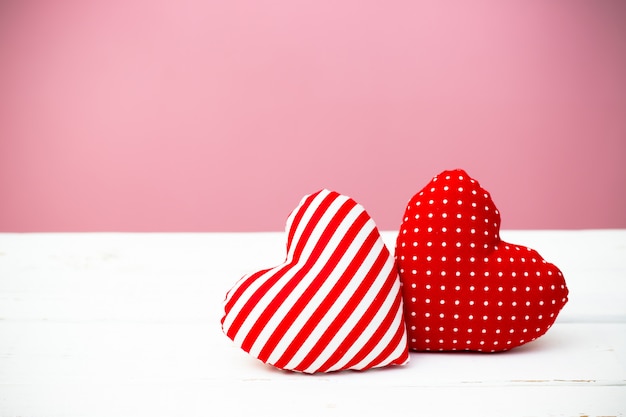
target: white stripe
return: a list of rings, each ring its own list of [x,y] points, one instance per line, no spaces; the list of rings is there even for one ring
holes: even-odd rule
[[[326,347],[319,356],[309,367],[305,372],[314,372],[328,360],[335,352],[348,335],[354,328],[358,322],[372,303],[382,287],[386,280],[377,278],[373,282],[369,289]],[[384,266],[379,274],[386,277],[394,266],[394,262],[392,257],[388,256]],[[376,257],[386,249],[380,236],[371,251]]]
[[[250,296],[249,294],[253,294],[259,287],[275,274],[276,271],[283,267],[283,264],[267,271],[263,274],[258,276],[256,280],[248,287],[242,296],[240,296],[228,313],[224,318],[223,328],[225,333],[227,333],[234,321],[241,311]],[[230,299],[237,289],[235,287],[229,291],[227,299],[223,303],[223,309],[225,312],[226,306]],[[254,274],[246,274],[238,283],[237,288]]]
[[[299,222],[293,235],[290,247],[286,257],[286,264],[292,261],[295,249],[297,247],[296,243],[300,241],[303,231],[310,222],[311,218],[315,211],[321,204],[326,197],[331,194],[331,191],[323,188],[313,200]],[[301,201],[297,209],[292,212],[286,223],[286,235],[288,236],[292,226],[292,223],[295,217],[297,210],[298,212],[305,202],[311,195],[306,195]]]
[[[287,369],[292,369],[302,362],[326,330],[348,302],[362,282],[362,279],[351,279],[345,288],[305,341],[294,356],[285,367]],[[376,250],[376,244],[373,249],[369,252],[355,274],[355,277],[364,277],[371,268],[381,252]],[[359,234],[363,233],[367,237],[375,227],[374,223],[370,218]],[[363,239],[359,235],[359,240]]]
[[[328,224],[334,216],[337,210],[349,198],[341,195],[331,203],[329,208],[322,216],[307,241],[303,252],[300,257],[299,261],[291,269],[291,270],[278,280],[252,309],[242,325],[234,340],[237,345],[241,346],[245,338],[248,334],[261,315],[267,308],[269,304],[284,287],[302,267],[308,260],[314,248],[319,241],[322,233],[328,226]],[[258,356],[258,354],[254,354],[251,349],[250,353],[254,356]],[[247,302],[249,298],[247,296],[243,302]],[[258,347],[255,351],[259,351]],[[258,345],[258,342],[253,345]]]
[[[334,231],[319,258],[311,267],[311,268],[288,296],[281,304],[274,314],[265,326],[249,352],[257,357],[261,350],[267,342],[273,332],[304,292],[311,284],[322,268],[327,264],[329,259],[335,252],[337,247],[357,217],[361,214],[363,210],[355,205]],[[349,199],[336,199],[337,207],[331,207],[327,212],[329,216],[328,222],[325,221],[323,229],[328,229],[328,223],[333,218],[337,215],[337,210]],[[313,240],[317,241],[320,239],[316,238]],[[320,233],[324,231],[320,229]]]
[[[387,328],[384,335],[377,344],[368,354],[363,360],[353,366],[354,369],[362,369],[379,356],[384,349],[390,344],[398,329],[402,321],[402,314],[399,314],[401,310],[397,310],[394,318],[389,328]],[[399,288],[395,288],[390,291],[391,304],[393,303],[398,293]],[[398,356],[388,356],[383,360],[389,362]],[[381,364],[374,364],[377,367],[383,366],[382,362]]]
[[[392,292],[387,292],[385,300],[378,310],[373,318],[351,347],[346,352],[338,362],[330,367],[327,371],[329,372],[341,369],[352,359],[373,336],[376,331],[381,325],[385,317],[391,309],[396,298],[396,294]],[[390,269],[384,268],[386,278],[390,271]],[[386,328],[385,339],[390,331]],[[379,283],[383,284],[386,280],[381,279]],[[380,348],[381,344],[379,342],[375,349]],[[368,304],[368,306],[373,302],[373,298]],[[371,352],[367,357],[369,357],[373,354]],[[358,369],[358,367],[352,367],[352,369]],[[393,330],[394,334],[396,329]],[[373,356],[370,361],[374,358]]]
[[[277,345],[273,353],[268,359],[268,363],[272,364],[278,361],[289,345],[325,299],[336,284],[363,245],[364,241],[369,235],[374,227],[373,222],[367,223],[367,221],[359,231],[339,261],[330,274],[316,293],[310,300]],[[310,350],[316,341],[314,338],[316,334],[315,329],[319,328],[321,321],[329,315],[333,314],[334,304],[316,324],[312,331],[307,337],[299,350]],[[353,210],[355,213],[355,219],[364,212],[363,208],[358,206]],[[341,305],[346,303],[342,300],[341,295],[333,303]],[[350,228],[354,222],[352,219],[346,219],[350,224]],[[353,277],[348,281],[348,285],[353,281],[357,281]],[[316,333],[320,334],[324,330],[323,328]],[[347,301],[349,295],[342,297]],[[332,320],[333,316],[326,320]],[[357,272],[356,277],[360,276]]]
[[[394,350],[383,362],[374,366],[375,368],[387,366],[397,359],[404,355],[408,348],[407,341],[407,334],[406,329],[403,329],[401,338]],[[402,365],[406,364],[411,360],[408,354],[403,362],[398,362],[397,365]],[[398,314],[402,317],[402,309],[398,310]]]
[[[284,263],[273,268],[257,278],[239,297],[225,318],[223,326],[225,332],[227,332],[233,322],[254,293],[261,286],[273,276],[281,269],[287,266],[292,260],[289,254]],[[295,247],[302,232],[304,225],[309,222],[313,214],[328,193],[321,192],[315,198],[309,206],[308,210],[304,214],[301,219],[300,226],[296,232],[292,241],[292,248]],[[238,281],[235,287],[229,291],[229,299],[249,276],[254,274],[250,274]],[[314,241],[310,239],[304,249],[305,253],[309,253],[312,249]],[[264,299],[270,299],[267,295]],[[301,206],[293,212],[298,211]],[[240,328],[238,334],[242,333]],[[302,202],[307,198],[305,197]]]

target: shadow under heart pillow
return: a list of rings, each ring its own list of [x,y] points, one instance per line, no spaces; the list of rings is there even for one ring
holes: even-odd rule
[[[463,170],[453,170],[440,173],[408,202],[396,243],[396,256],[402,288],[410,349],[421,351],[450,351],[465,350],[487,352],[508,350],[534,340],[543,335],[552,325],[568,299],[568,290],[562,273],[556,266],[545,261],[535,250],[519,245],[505,242],[500,239],[500,214],[487,191]]]
[[[374,222],[362,207],[353,200],[334,191],[323,190],[304,197],[288,218],[286,226],[287,242],[287,254],[285,262],[273,268],[259,271],[242,277],[227,294],[224,302],[223,331],[237,346],[263,362],[282,369],[308,373],[367,369],[408,363],[409,358],[400,284],[394,258],[385,245]]]

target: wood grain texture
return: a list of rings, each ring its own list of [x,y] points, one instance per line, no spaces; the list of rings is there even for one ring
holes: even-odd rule
[[[319,375],[304,375],[276,370],[239,351],[221,331],[219,322],[224,294],[240,276],[248,272],[278,264],[284,259],[285,236],[281,233],[174,234],[0,234],[0,416],[201,416],[222,414],[281,415],[389,415],[566,416],[619,416],[626,412],[626,230],[589,230],[581,231],[502,231],[502,239],[532,247],[563,270],[570,292],[570,300],[549,332],[538,340],[508,352],[497,354],[459,353],[412,353],[408,366],[362,372],[353,371]],[[383,231],[383,237],[393,251],[394,233]]]

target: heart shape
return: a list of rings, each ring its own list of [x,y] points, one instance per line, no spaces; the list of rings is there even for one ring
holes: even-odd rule
[[[353,200],[334,191],[323,190],[304,197],[288,218],[286,226],[287,240],[287,254],[285,262],[278,266],[247,275],[240,279],[226,295],[222,323],[223,332],[242,349],[263,362],[282,369],[308,373],[366,369],[407,363],[409,358],[400,286],[394,258],[384,244],[376,225],[363,208]]]
[[[567,301],[568,292],[562,272],[554,265],[545,261],[537,252],[526,247],[505,242],[500,239],[500,215],[488,192],[463,170],[443,171],[409,201],[396,243],[396,259],[401,280],[410,349],[422,351],[445,351],[466,350],[488,352],[508,350],[536,339],[548,330]]]

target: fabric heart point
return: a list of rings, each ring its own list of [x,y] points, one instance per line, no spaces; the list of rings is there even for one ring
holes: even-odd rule
[[[463,170],[443,171],[409,201],[396,243],[396,257],[402,286],[410,349],[422,351],[467,351],[493,352],[508,350],[537,339],[551,327],[560,311],[567,301],[568,291],[561,271],[554,265],[545,261],[535,250],[518,245],[505,242],[500,239],[500,214],[487,191]]]

